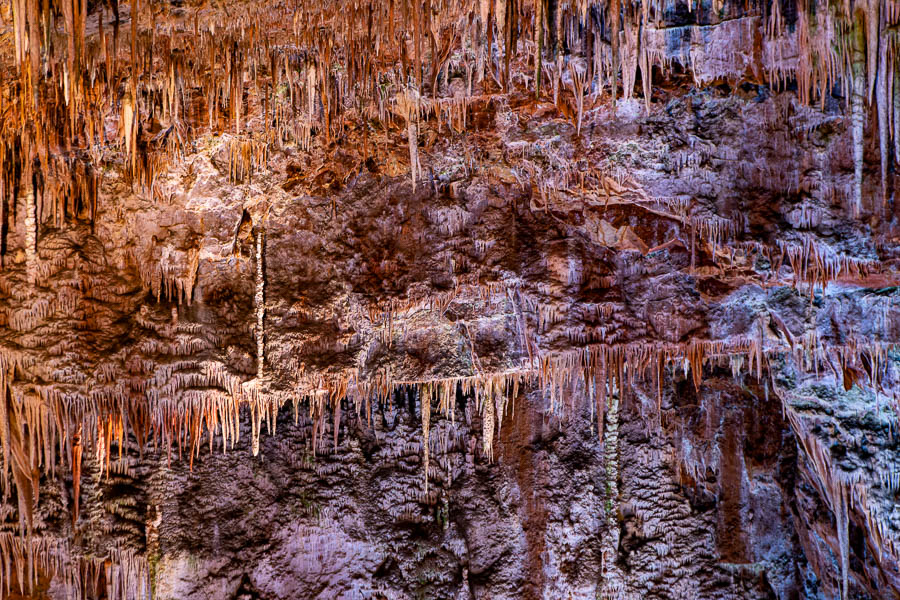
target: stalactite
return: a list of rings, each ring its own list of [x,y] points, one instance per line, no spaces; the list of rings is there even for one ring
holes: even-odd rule
[[[535,37],[534,74],[535,88],[535,100],[540,99],[543,58],[543,35],[545,16],[544,17],[546,0],[535,0],[535,21],[534,25]]]
[[[787,395],[781,392],[784,409],[797,435],[802,449],[813,467],[813,472],[817,479],[817,483],[834,515],[838,540],[841,578],[841,599],[849,599],[849,519],[848,488],[846,483],[840,480],[836,473],[830,454],[810,431],[803,418],[790,407]]]
[[[34,284],[36,280],[37,258],[37,234],[38,224],[36,212],[36,197],[34,186],[30,178],[31,169],[26,170],[25,225],[25,243],[26,267],[29,281]]]
[[[571,90],[575,98],[577,115],[576,134],[580,136],[583,116],[584,100],[584,94],[586,79],[586,70],[580,70],[575,67],[573,63],[570,63],[569,67],[571,86]]]
[[[418,92],[409,90],[397,98],[397,107],[400,114],[406,120],[407,126],[407,132],[410,162],[410,175],[413,189],[415,192],[417,180],[421,178],[421,166],[419,162],[418,145],[418,137],[417,122],[419,118],[419,101]]]
[[[859,216],[862,204],[863,170],[864,162],[864,142],[863,138],[865,117],[865,50],[865,35],[862,20],[858,20],[852,25],[851,42],[852,51],[850,112],[853,149],[854,176],[851,213],[855,216]]]
[[[34,511],[37,493],[38,472],[34,467],[33,462],[27,455],[28,441],[27,434],[35,434],[33,430],[28,428],[23,418],[23,406],[12,397],[8,386],[3,392],[3,397],[0,401],[0,423],[2,431],[5,460],[4,465],[12,474],[17,494],[20,535],[24,538],[32,536],[34,521]]]
[[[625,10],[622,36],[624,44],[620,45],[619,62],[621,66],[623,93],[625,100],[630,99],[634,91],[639,55],[639,33],[638,28],[633,22],[633,12],[634,8],[631,3],[626,3],[622,6]]]
[[[6,257],[8,249],[9,219],[9,199],[6,188],[6,183],[3,172],[5,167],[3,145],[0,143],[0,270],[4,269],[6,265]]]
[[[888,58],[889,52],[886,36],[882,34],[880,59],[878,65],[876,101],[881,169],[881,178],[882,200],[883,206],[887,207],[888,197],[888,170],[890,157],[889,150],[890,137],[888,112],[889,108],[888,100],[889,80],[892,76]]]
[[[868,103],[872,104],[878,66],[879,44],[880,8],[883,0],[865,0],[857,10],[857,16],[863,18],[856,22],[861,25],[863,21],[866,28],[865,32],[866,62],[867,85],[866,86]]]
[[[423,462],[425,482],[424,490],[427,495],[428,492],[428,483],[430,451],[430,441],[429,437],[431,417],[431,408],[432,388],[430,384],[426,384],[423,388],[420,397],[421,401],[422,429]]]
[[[493,461],[493,444],[495,421],[495,400],[493,394],[493,386],[489,385],[482,399],[483,405],[482,420],[483,452],[489,461]]]
[[[265,276],[263,260],[263,231],[260,225],[256,234],[256,291],[255,295],[256,317],[257,355],[257,377],[260,381],[264,378],[265,362],[265,332],[264,325],[266,308],[265,305]]]
[[[804,236],[800,244],[778,241],[777,245],[782,257],[786,256],[793,272],[793,283],[795,287],[801,283],[809,283],[811,290],[813,285],[820,284],[824,289],[830,281],[836,280],[841,278],[864,277],[871,272],[877,272],[879,265],[877,260],[855,258],[838,253],[828,246],[809,236]],[[779,269],[775,268],[776,274]]]
[[[645,0],[643,3],[644,10],[642,10],[638,41],[639,47],[639,65],[641,73],[645,110],[649,114],[652,97],[652,68],[646,42],[647,32],[648,7],[649,3]]]
[[[621,62],[620,49],[620,41],[619,37],[620,31],[620,0],[610,0],[609,5],[610,17],[610,29],[611,47],[612,53],[611,57],[610,80],[613,104],[615,105],[618,95],[618,73]]]
[[[506,5],[507,12],[505,20],[506,30],[505,43],[506,49],[504,57],[504,89],[508,94],[511,89],[512,84],[510,73],[510,64],[511,60],[517,53],[518,15],[519,15],[518,0],[507,0]]]
[[[73,525],[77,525],[79,516],[82,461],[82,456],[83,452],[81,426],[76,431],[72,438],[72,468],[73,490],[73,508],[72,515]]]
[[[13,579],[18,582],[20,594],[30,594],[39,587],[38,576],[59,581],[60,587],[66,597],[72,600],[85,600],[98,597],[101,592],[95,586],[101,572],[105,575],[107,587],[102,594],[110,600],[141,600],[151,596],[150,568],[145,558],[129,550],[114,547],[108,549],[104,557],[81,557],[74,553],[72,547],[67,541],[57,538],[35,536],[26,540],[5,532],[0,532],[0,588],[9,598]]]
[[[121,120],[122,126],[122,136],[124,140],[125,150],[125,154],[129,164],[129,171],[133,177],[137,174],[137,143],[138,117],[137,106],[130,91],[127,90],[122,100],[122,116]]]
[[[894,143],[893,150],[895,166],[900,164],[900,60],[895,56],[893,63],[892,108],[893,139]],[[897,46],[894,46],[894,53],[898,52]]]
[[[495,373],[481,373],[470,376],[419,381],[402,381],[378,377],[365,381],[355,372],[325,380],[320,375],[297,389],[309,394],[312,422],[323,423],[325,399],[355,398],[358,410],[362,399],[372,397],[388,398],[398,386],[418,386],[421,399],[431,398],[432,390],[437,392],[441,412],[450,413],[458,385],[466,395],[474,391],[482,406],[484,453],[491,458],[495,426],[499,429],[505,398],[517,396],[520,383],[535,382],[550,397],[552,411],[566,405],[561,399],[576,386],[601,390],[600,399],[608,398],[607,389],[619,394],[649,373],[654,375],[658,387],[665,365],[683,364],[693,370],[695,386],[706,363],[727,361],[734,370],[735,357],[747,357],[741,361],[751,371],[755,365],[757,379],[766,353],[823,351],[838,354],[840,363],[849,367],[862,350],[871,354],[870,363],[881,364],[879,358],[892,346],[852,345],[832,348],[805,338],[802,345],[763,347],[763,338],[739,337],[735,339],[684,344],[657,344],[595,345],[580,350],[543,355],[536,365]],[[166,448],[174,444],[190,449],[191,456],[199,449],[200,427],[205,421],[210,437],[222,423],[223,449],[237,438],[238,406],[246,403],[250,409],[254,452],[257,448],[262,421],[266,419],[272,432],[276,408],[288,400],[288,396],[262,396],[257,380],[240,385],[213,363],[208,370],[204,369],[202,376],[182,385],[222,387],[229,395],[212,396],[205,394],[185,405],[192,412],[167,413],[171,408],[148,394],[156,421],[148,430],[156,432]],[[121,426],[106,419],[101,427],[94,426],[95,437],[84,442],[98,449],[98,461],[108,463],[115,438],[121,449]],[[423,409],[423,433],[430,428],[430,406]],[[160,383],[179,379],[176,373],[162,373]],[[60,397],[51,401],[62,409],[66,402]],[[113,408],[111,414],[119,414],[121,409]],[[319,425],[315,438],[324,431]],[[877,380],[870,381],[877,388]]]

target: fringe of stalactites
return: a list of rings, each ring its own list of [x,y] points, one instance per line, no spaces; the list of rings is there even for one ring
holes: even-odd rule
[[[878,260],[857,258],[838,253],[827,245],[809,236],[804,236],[799,243],[778,240],[777,245],[781,255],[777,260],[779,264],[783,263],[785,256],[793,272],[794,285],[806,283],[811,287],[815,284],[820,284],[824,290],[829,282],[845,278],[859,279],[879,270],[880,265]]]
[[[836,468],[830,453],[825,444],[813,433],[814,427],[789,404],[790,393],[782,392],[784,408],[800,446],[812,467],[813,480],[835,516],[838,541],[838,554],[840,562],[841,598],[848,598],[850,569],[849,524],[851,509],[855,509],[862,518],[866,533],[865,539],[880,565],[900,561],[900,541],[890,523],[890,515],[881,513],[878,503],[870,502],[867,484],[859,470],[848,473]]]
[[[15,489],[25,516],[34,502],[38,482],[28,476],[36,472],[55,473],[61,461],[76,469],[81,450],[94,451],[102,470],[108,470],[115,447],[121,457],[132,436],[140,446],[163,447],[171,460],[173,449],[179,458],[198,456],[205,438],[211,451],[218,444],[224,451],[239,441],[241,407],[248,408],[254,423],[252,444],[257,448],[263,422],[273,435],[278,410],[290,400],[296,413],[299,401],[306,398],[313,423],[313,450],[324,433],[325,407],[336,407],[344,398],[354,406],[358,417],[371,420],[372,401],[389,401],[398,387],[415,386],[423,402],[436,400],[439,413],[452,419],[457,389],[474,396],[483,420],[483,454],[492,457],[494,433],[499,432],[505,412],[525,385],[537,386],[549,401],[552,413],[570,410],[577,394],[585,392],[602,432],[603,416],[612,396],[622,399],[638,381],[651,381],[661,401],[664,378],[668,368],[680,368],[699,387],[705,365],[712,363],[731,369],[736,376],[746,371],[761,379],[767,355],[792,354],[800,367],[811,372],[830,368],[846,388],[863,383],[885,395],[883,383],[890,380],[887,353],[897,345],[853,339],[835,347],[809,335],[777,342],[756,336],[740,336],[718,341],[694,341],[684,344],[643,342],[615,345],[601,344],[537,356],[522,365],[504,371],[454,377],[402,380],[383,371],[363,377],[355,370],[332,374],[312,373],[300,376],[292,392],[267,392],[257,380],[244,383],[215,362],[185,363],[186,372],[176,365],[149,378],[143,376],[144,385],[99,386],[88,395],[65,391],[53,386],[34,386],[30,393],[12,384],[14,377],[39,367],[19,364],[10,355],[0,355],[3,389],[10,390],[3,414],[10,436],[4,436],[2,481],[5,498]],[[431,409],[423,411],[423,434],[430,429]],[[103,376],[113,382],[114,372]]]
[[[229,180],[233,183],[251,183],[253,174],[265,170],[268,162],[269,145],[264,141],[249,139],[232,138],[228,145],[229,167]]]
[[[174,249],[161,244],[150,247],[142,254],[135,250],[130,250],[130,257],[138,266],[141,279],[145,288],[158,302],[163,301],[190,305],[193,299],[195,288],[197,282],[200,258],[200,248],[190,248],[186,250]]]
[[[309,150],[317,133],[327,141],[343,134],[355,115],[369,131],[371,119],[388,128],[395,112],[406,119],[412,181],[415,186],[424,174],[418,144],[422,121],[432,115],[455,130],[466,129],[468,105],[491,94],[473,92],[473,82],[494,78],[507,91],[514,81],[537,87],[544,72],[557,97],[567,77],[581,123],[583,96],[614,89],[621,80],[625,97],[632,96],[640,69],[647,103],[653,66],[666,70],[675,62],[691,71],[698,84],[746,78],[766,81],[778,87],[795,78],[801,103],[823,102],[837,83],[850,98],[854,156],[853,212],[862,210],[861,153],[866,104],[873,105],[881,159],[881,194],[887,201],[889,163],[900,155],[897,48],[900,1],[888,0],[830,4],[800,1],[793,26],[787,27],[778,3],[765,12],[702,26],[665,27],[666,4],[662,2],[559,2],[551,16],[549,3],[509,1],[483,11],[478,3],[446,3],[435,12],[421,5],[391,2],[294,3],[275,6],[247,5],[225,14],[148,17],[149,4],[138,2],[130,40],[104,28],[105,4],[88,16],[84,0],[15,0],[12,5],[15,70],[0,97],[0,152],[22,163],[14,170],[0,168],[0,193],[26,188],[34,166],[50,198],[38,215],[61,214],[57,206],[71,196],[71,182],[95,180],[70,175],[99,173],[117,145],[126,174],[155,195],[153,178],[202,134],[234,132],[228,150],[231,180],[244,181],[265,165],[270,148],[293,144]],[[92,182],[76,194],[93,215],[97,185]],[[57,43],[53,17],[62,14],[66,43]],[[450,69],[465,73],[463,85],[449,86]],[[153,35],[143,35],[137,23],[154,25]],[[562,56],[565,48],[578,48],[584,55]],[[132,43],[127,55],[120,46]]]
[[[9,598],[14,591],[24,595],[33,593],[39,585],[39,580],[49,580],[58,581],[68,600],[85,600],[102,597],[111,600],[148,600],[151,596],[150,569],[145,559],[130,550],[111,548],[104,558],[89,558],[79,557],[73,553],[68,541],[56,538],[40,537],[25,538],[6,532],[0,532],[0,595]]]
[[[88,218],[93,225],[96,215],[100,176],[92,161],[85,162],[63,154],[49,153],[34,141],[32,132],[26,131],[11,133],[5,137],[0,125],[0,202],[3,206],[0,218],[0,267],[5,261],[5,256],[9,250],[8,241],[10,212],[23,220],[25,236],[23,240],[29,281],[33,283],[40,281],[40,264],[37,260],[41,228],[46,225],[58,228],[73,217]],[[24,203],[25,211],[19,217],[14,208],[20,197]]]

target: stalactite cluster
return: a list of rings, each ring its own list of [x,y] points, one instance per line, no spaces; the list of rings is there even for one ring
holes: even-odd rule
[[[409,393],[420,403],[423,497],[438,502],[430,477],[443,465],[431,450],[441,419],[456,420],[457,397],[470,397],[481,424],[478,460],[496,461],[504,424],[526,392],[544,398],[550,415],[577,414],[587,404],[606,448],[608,565],[618,545],[618,432],[621,410],[641,385],[654,391],[659,416],[668,388],[683,378],[700,391],[706,372],[723,370],[786,398],[775,377],[788,362],[798,377],[814,374],[845,390],[863,387],[898,410],[896,361],[900,340],[866,331],[823,339],[760,308],[742,329],[716,333],[695,324],[696,314],[626,315],[631,280],[659,274],[659,256],[676,257],[678,276],[700,283],[729,278],[767,290],[799,286],[810,306],[838,285],[890,288],[899,282],[891,248],[852,253],[809,232],[827,221],[835,238],[841,229],[818,195],[783,209],[792,234],[767,231],[758,214],[683,195],[663,196],[628,175],[642,160],[609,149],[603,163],[590,154],[598,114],[635,106],[648,118],[685,72],[697,88],[750,85],[797,96],[790,117],[837,103],[851,141],[843,187],[847,220],[883,231],[891,220],[900,155],[900,2],[896,0],[821,2],[768,3],[553,0],[425,0],[247,3],[54,0],[11,0],[0,13],[0,275],[0,293],[9,300],[0,313],[0,427],[3,507],[0,537],[0,588],[25,593],[43,580],[60,579],[72,598],[147,598],[151,567],[137,551],[111,546],[103,558],[72,549],[68,540],[46,536],[34,517],[48,481],[65,481],[71,533],[85,522],[86,465],[95,464],[101,477],[123,467],[117,460],[150,452],[193,466],[202,449],[234,449],[249,413],[251,454],[258,457],[263,426],[272,435],[283,406],[307,412],[313,454],[337,448],[351,415],[371,425],[373,410]],[[838,524],[842,596],[849,597],[849,518],[853,511],[864,515],[877,555],[897,561],[900,546],[858,482],[840,479],[829,453],[785,400],[786,414]],[[319,205],[374,174],[403,181],[397,227],[372,207],[363,226],[343,214],[344,204]],[[704,164],[738,161],[693,136],[667,155],[669,172],[688,178]],[[431,328],[454,340],[453,360],[396,358]],[[578,156],[534,132],[545,114],[572,126]],[[469,235],[497,197],[516,199],[505,228]],[[364,228],[374,241],[365,252],[323,249],[329,226],[345,241]],[[503,320],[515,347],[501,350],[478,337],[482,320]],[[462,208],[463,184],[479,176],[497,183],[477,209]],[[337,281],[330,258],[365,273],[349,284],[310,282],[314,270]],[[452,161],[438,150],[440,138],[475,140],[476,152]],[[513,264],[497,249],[531,244],[553,249]],[[537,221],[564,239],[518,240],[515,231]],[[233,238],[213,232],[235,201],[242,205]],[[513,129],[534,127],[514,142],[489,142],[485,129]],[[114,340],[92,346],[66,328],[116,332]],[[284,274],[293,253],[329,258]],[[878,136],[879,170],[866,169],[866,140]],[[281,217],[302,235],[285,245],[276,221]],[[220,331],[204,306],[225,307]],[[672,24],[675,7],[687,8],[688,23]],[[222,178],[240,201],[211,188]],[[808,127],[807,138],[832,125],[824,119]],[[785,205],[802,191],[786,183]],[[611,570],[606,593],[622,591]],[[302,202],[310,208],[303,217],[289,211]],[[484,344],[497,356],[478,355]]]

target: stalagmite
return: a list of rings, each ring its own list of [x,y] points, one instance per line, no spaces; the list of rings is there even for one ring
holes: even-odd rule
[[[607,526],[602,548],[603,588],[606,595],[613,596],[621,584],[618,580],[614,563],[619,543],[619,501],[618,480],[619,476],[618,419],[619,398],[617,394],[613,394],[608,397],[609,404],[606,413],[606,423],[603,431],[605,467],[605,502],[606,522]]]
[[[841,586],[841,595],[842,599],[846,600],[850,599],[849,592],[849,519],[847,501],[847,492],[846,487],[839,483],[835,495],[835,516],[840,550]]]

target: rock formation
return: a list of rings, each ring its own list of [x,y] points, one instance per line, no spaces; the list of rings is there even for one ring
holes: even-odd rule
[[[568,0],[283,0],[257,3],[234,0],[3,0],[0,14],[0,598],[129,600],[334,598],[889,599],[900,597],[900,281],[897,169],[900,163],[900,1]]]

